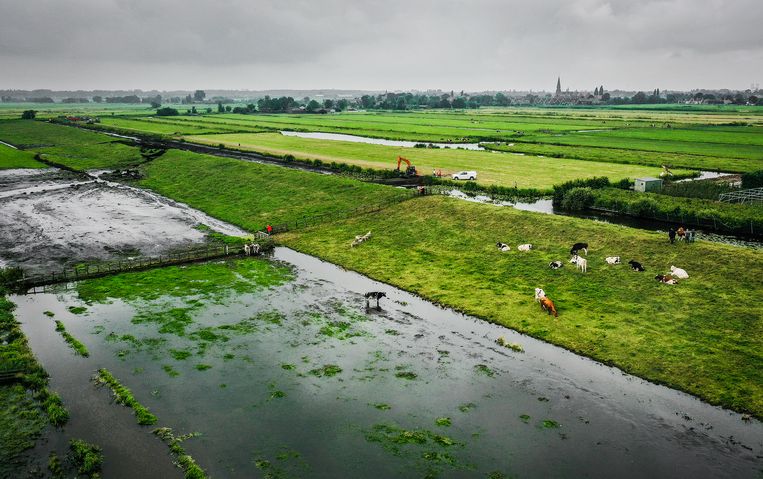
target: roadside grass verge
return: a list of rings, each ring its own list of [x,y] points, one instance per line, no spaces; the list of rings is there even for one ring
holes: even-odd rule
[[[109,386],[113,393],[116,403],[124,405],[133,409],[139,425],[151,425],[157,423],[157,417],[150,412],[147,408],[139,403],[134,397],[129,389],[124,386],[105,368],[100,368],[95,377],[96,381]]]
[[[661,169],[648,166],[535,157],[480,151],[396,147],[339,141],[320,140],[286,136],[276,133],[260,133],[256,134],[231,134],[192,136],[185,137],[187,141],[214,146],[222,144],[229,148],[252,151],[279,156],[290,155],[300,159],[317,159],[327,163],[336,162],[383,170],[395,169],[398,155],[407,158],[416,166],[420,175],[430,175],[433,170],[440,169],[446,174],[466,170],[474,170],[478,172],[477,182],[486,185],[496,184],[508,187],[550,189],[554,184],[574,179],[596,176],[607,176],[613,181],[628,177],[657,176]]]
[[[84,357],[89,357],[89,353],[85,345],[71,335],[66,329],[64,324],[59,320],[55,321],[56,326],[55,330],[60,333],[66,342],[75,352],[77,354]]]
[[[347,178],[200,154],[170,149],[166,154],[143,167],[144,179],[140,181],[140,185],[204,211],[211,215],[251,231],[262,229],[267,224],[278,224],[293,221],[308,216],[350,210],[364,205],[399,201],[410,196],[410,192],[387,186],[361,182]]]
[[[47,166],[35,160],[33,152],[19,150],[0,144],[0,170],[5,169],[30,168],[44,168]]]
[[[285,245],[402,288],[442,304],[525,333],[617,367],[641,377],[695,394],[711,403],[763,417],[763,320],[755,308],[763,302],[763,289],[760,276],[763,265],[763,252],[707,242],[670,245],[664,235],[576,218],[545,215],[439,197],[424,197],[397,208],[278,236]],[[581,240],[590,244],[587,274],[579,273],[567,263],[570,245]],[[672,287],[654,281],[654,274],[667,272],[672,264],[687,270],[692,277]],[[534,287],[542,287],[560,310],[557,320],[544,314],[533,300]],[[646,273],[635,273],[626,265],[608,266],[603,257],[621,255],[624,263],[633,258],[646,266]],[[371,230],[375,236],[359,247],[348,248],[354,235]],[[497,240],[512,245],[512,251],[504,254],[494,246]],[[556,272],[547,266],[553,260],[563,260],[566,266]],[[516,244],[533,243],[533,251],[518,253]]]

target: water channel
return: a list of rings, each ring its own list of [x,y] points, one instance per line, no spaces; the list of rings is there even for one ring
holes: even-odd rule
[[[392,140],[360,136],[344,134],[317,132],[280,131],[283,136],[293,136],[303,138],[361,143],[365,143],[388,146],[405,147],[413,148],[417,145],[431,145],[438,148],[460,149],[471,150],[486,150],[478,143],[440,143],[417,141]]]

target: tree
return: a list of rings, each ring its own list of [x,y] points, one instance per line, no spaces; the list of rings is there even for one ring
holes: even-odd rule
[[[156,115],[159,116],[175,116],[179,115],[179,111],[175,109],[170,107],[166,107],[164,108],[157,109]]]
[[[201,102],[205,99],[206,95],[204,91],[202,90],[196,90],[194,93],[193,97],[194,101]]]
[[[222,102],[218,102],[217,109],[218,113],[224,113],[225,111],[225,109],[223,105],[222,106]]]
[[[645,93],[640,91],[639,91],[632,97],[631,102],[635,104],[639,104],[646,103],[647,97]]]
[[[152,101],[151,103],[151,107],[155,109],[157,109],[161,107],[161,103],[156,101]]]
[[[336,104],[337,110],[342,111],[346,110],[349,105],[349,104],[348,100],[344,99],[339,99]]]
[[[306,111],[310,112],[314,112],[320,109],[320,103],[319,103],[315,100],[310,100],[307,105],[306,107]]]
[[[92,101],[95,103],[100,103],[103,101],[103,97],[98,95],[92,97]]]
[[[495,104],[499,106],[508,106],[511,104],[511,100],[504,94],[499,92],[500,93],[496,93],[495,98]]]
[[[210,114],[213,111],[211,107],[207,107],[206,109],[206,113]]]
[[[226,105],[225,107],[225,111],[227,112],[231,112],[232,108],[230,105]]]
[[[22,119],[31,120],[35,119],[37,111],[33,110],[26,110],[22,112],[22,116],[21,117]]]
[[[332,109],[334,106],[334,101],[330,99],[326,99],[323,103],[323,107],[326,109]]]

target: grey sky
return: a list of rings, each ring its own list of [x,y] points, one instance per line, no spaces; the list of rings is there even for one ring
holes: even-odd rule
[[[639,89],[748,88],[753,81],[763,83],[763,0],[427,0],[0,0],[0,88],[102,89],[223,89],[314,88],[488,90],[519,89],[554,89],[556,76],[561,74],[564,88],[588,89],[603,83],[607,88]]]

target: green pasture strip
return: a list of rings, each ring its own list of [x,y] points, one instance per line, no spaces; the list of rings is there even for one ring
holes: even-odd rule
[[[325,162],[343,162],[378,169],[392,169],[396,167],[398,155],[408,158],[419,170],[420,174],[431,174],[433,169],[441,169],[446,173],[454,173],[461,170],[477,170],[478,176],[477,181],[482,184],[495,184],[511,187],[549,189],[555,184],[573,179],[597,176],[606,176],[613,180],[628,178],[659,175],[660,169],[646,166],[534,157],[489,152],[446,149],[427,149],[396,147],[328,140],[307,139],[276,134],[261,133],[255,134],[210,135],[185,137],[190,142],[214,145],[222,144],[237,149],[254,151],[281,156],[289,154],[301,159],[319,159]]]
[[[34,168],[46,168],[44,164],[39,162],[34,159],[35,154],[32,152],[14,149],[1,144],[0,145],[0,169]]]
[[[595,132],[597,136],[603,136],[617,138],[629,138],[642,140],[667,141],[676,141],[703,144],[707,143],[733,145],[753,145],[761,147],[761,155],[763,155],[763,127],[739,126],[704,126],[706,127],[676,128],[655,127],[651,128],[626,128],[599,132]]]
[[[561,135],[529,135],[521,138],[521,141],[565,145],[613,148],[668,153],[676,153],[728,158],[737,158],[755,160],[763,160],[763,148],[757,145],[741,144],[731,144],[696,142],[690,142],[671,140],[660,140],[633,138],[612,136],[610,132],[590,132],[588,133],[573,133]]]
[[[484,143],[487,149],[500,151],[522,153],[529,155],[541,155],[557,158],[577,159],[582,160],[657,166],[668,165],[672,168],[685,168],[733,172],[737,173],[760,169],[762,165],[759,160],[728,158],[720,158],[709,156],[624,149],[597,147],[557,145],[542,143],[528,143],[515,141],[494,144]]]
[[[511,328],[618,367],[630,373],[692,393],[715,404],[763,417],[763,319],[755,306],[763,303],[763,252],[709,242],[669,244],[666,235],[575,218],[552,216],[440,197],[426,197],[389,210],[278,236],[285,245],[407,290],[437,302]],[[580,241],[589,243],[588,273],[579,272],[567,262],[570,245]],[[656,282],[653,275],[668,272],[672,264],[687,270],[691,277],[672,286]],[[560,312],[556,319],[544,313],[533,299],[534,287],[542,287]],[[633,258],[647,267],[644,273],[633,272],[628,265],[606,265],[605,256],[621,255],[623,263]],[[355,249],[347,246],[356,234],[373,230],[373,238]],[[533,243],[533,250],[525,253],[515,250],[518,243]],[[497,240],[513,246],[507,254],[494,247]],[[558,259],[566,263],[562,269],[551,270],[547,263]]]
[[[0,121],[0,139],[34,152],[41,153],[43,158],[57,164],[80,170],[107,168],[125,168],[137,165],[144,161],[138,148],[122,144],[115,138],[101,134],[73,127],[38,121],[21,120]]]
[[[362,182],[347,178],[308,172],[286,168],[174,150],[170,150],[166,154],[143,167],[145,176],[140,185],[202,210],[216,217],[251,231],[262,229],[267,223],[276,224],[293,221],[303,217],[337,211],[345,211],[372,204],[397,201],[410,196],[408,191],[386,186]]]

